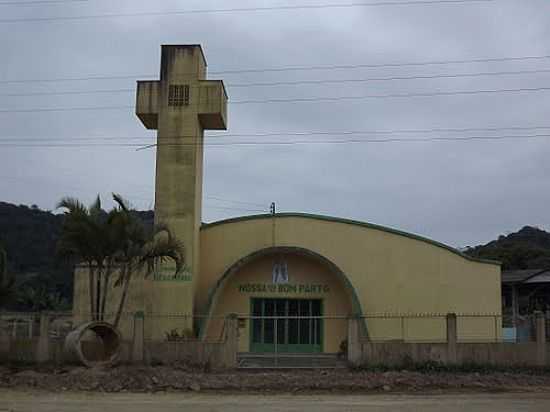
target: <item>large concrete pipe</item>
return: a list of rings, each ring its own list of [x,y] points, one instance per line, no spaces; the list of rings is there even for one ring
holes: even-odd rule
[[[100,367],[111,366],[117,363],[120,353],[121,339],[121,335],[110,323],[95,321],[83,324],[68,334],[65,339],[64,350],[67,360],[81,363],[89,367]]]

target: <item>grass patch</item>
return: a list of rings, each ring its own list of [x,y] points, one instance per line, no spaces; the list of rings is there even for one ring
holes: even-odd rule
[[[406,371],[430,374],[435,373],[449,373],[466,374],[475,373],[482,374],[505,373],[519,374],[538,375],[550,375],[550,366],[535,367],[533,366],[501,366],[497,365],[473,363],[457,364],[448,365],[440,362],[430,361],[417,363],[405,359],[402,363],[393,365],[385,365],[379,364],[365,365],[355,368],[353,370],[376,372],[401,371]]]

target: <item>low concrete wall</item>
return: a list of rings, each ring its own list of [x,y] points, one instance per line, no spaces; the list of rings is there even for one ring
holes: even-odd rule
[[[0,360],[4,362],[9,362],[9,361],[26,363],[35,361],[38,343],[38,338],[17,338],[1,337],[2,344],[0,346]]]
[[[432,362],[451,365],[466,365],[471,364],[501,366],[550,366],[550,346],[547,342],[545,330],[546,326],[545,318],[541,313],[537,317],[537,326],[536,341],[525,343],[486,342],[480,343],[463,343],[457,341],[457,315],[449,314],[446,319],[447,327],[447,335],[445,343],[417,343],[398,341],[374,342],[364,338],[359,334],[361,318],[355,318],[349,319],[348,338],[348,359],[351,365],[356,366],[382,365],[389,366],[399,366],[414,363]]]
[[[365,338],[362,332],[363,320],[359,317],[349,318],[347,354],[350,365],[355,366],[378,365],[397,366],[413,363],[433,362],[452,365],[471,364],[505,366],[550,366],[550,344],[546,342],[545,319],[541,316],[537,318],[537,328],[536,341],[528,343],[508,343],[500,342],[478,343],[467,343],[457,342],[457,320],[455,315],[448,315],[447,320],[447,334],[445,342],[420,343],[397,341],[374,342]],[[121,345],[120,361],[126,363],[157,363],[170,364],[179,361],[205,365],[215,368],[237,368],[238,336],[238,320],[236,316],[229,316],[225,321],[224,333],[218,341],[208,341],[197,339],[185,339],[174,341],[144,340],[143,327],[143,315],[135,315],[133,336],[122,340]],[[60,363],[66,362],[64,350],[64,337],[58,333],[52,338],[48,315],[42,315],[39,336],[21,337],[0,334],[0,362],[12,362],[39,363],[43,362]],[[87,352],[91,353],[102,348],[92,340],[83,341]]]
[[[121,341],[119,361],[123,363],[159,363],[168,364],[179,361],[186,362],[197,365],[208,365],[213,368],[233,368],[237,366],[238,331],[237,318],[229,317],[226,321],[225,334],[217,341],[206,341],[198,339],[188,339],[177,341],[144,340],[143,332],[143,315],[137,315],[134,322],[134,333],[132,337]],[[9,335],[0,335],[0,363],[16,362],[21,363],[53,363],[62,364],[71,361],[64,349],[65,340],[63,336],[51,337],[50,324],[48,315],[43,315],[41,319],[40,336],[22,337],[16,337]],[[86,357],[93,360],[102,358],[103,346],[100,342],[90,339],[82,340],[82,350],[86,353]]]
[[[180,342],[152,341],[146,342],[144,346],[144,355],[142,361],[146,363],[158,364],[159,363],[168,364],[179,361],[195,364],[208,364],[213,367],[226,367],[226,342],[205,342],[198,340],[189,340]],[[0,346],[0,363],[39,363],[39,338],[2,339]],[[63,341],[49,339],[48,344],[48,356],[41,362],[61,364],[65,363],[69,360],[64,352]],[[137,361],[133,355],[134,341],[121,341],[120,363],[133,363]],[[101,358],[102,345],[91,342],[83,342],[83,349],[91,359]],[[96,351],[98,356],[93,356]]]
[[[447,363],[448,359],[447,354],[447,344],[433,343],[435,344],[425,343],[411,343],[389,342],[379,343],[361,342],[361,356],[359,365],[375,365],[396,366],[414,363],[421,363],[431,361],[436,362]]]

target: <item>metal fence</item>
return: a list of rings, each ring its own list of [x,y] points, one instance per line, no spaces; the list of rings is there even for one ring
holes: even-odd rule
[[[319,350],[337,353],[345,343],[349,316],[344,315],[332,316],[254,316],[247,314],[237,315],[239,330],[239,346],[242,352],[253,349],[283,352],[293,348],[297,350]],[[435,313],[414,314],[372,313],[361,316],[361,337],[369,341],[380,342],[390,341],[439,343],[447,340],[447,314]],[[226,316],[207,316],[176,313],[148,313],[142,315],[145,340],[159,340],[173,342],[199,339],[209,341],[221,341],[225,334]],[[510,321],[499,314],[464,314],[456,314],[456,333],[459,342],[527,342],[536,340],[536,316],[525,317],[511,330]],[[0,335],[16,338],[36,338],[40,332],[40,313],[0,312]],[[48,312],[49,322],[49,334],[52,339],[63,339],[77,325],[92,319],[89,313]],[[122,314],[119,324],[119,328],[124,339],[131,339],[134,334],[135,317],[136,313],[127,312]],[[550,317],[546,317],[546,335],[550,341]],[[109,322],[113,322],[114,314],[105,314],[104,319]],[[299,345],[309,345],[305,349]]]
[[[524,340],[508,340],[502,317],[497,314],[367,314],[359,317],[339,316],[256,316],[248,314],[211,317],[184,314],[124,313],[117,327],[122,336],[121,347],[121,359],[135,361],[136,348],[140,348],[141,359],[168,364],[179,361],[231,365],[231,356],[235,356],[240,367],[343,367],[357,349],[367,358],[385,360],[388,356],[423,349],[428,357],[436,353],[447,356],[453,346],[460,343],[459,359],[464,358],[463,351],[486,350],[488,344],[504,357],[519,357],[533,363],[533,345],[520,345],[524,342],[536,342],[538,346],[543,340],[537,338],[541,333],[539,328],[550,323],[539,317],[531,319],[531,330]],[[65,338],[71,330],[96,317],[80,313],[18,313],[0,312],[0,358],[32,362],[46,338],[51,360],[61,359]],[[88,345],[96,345],[97,335],[83,340]],[[504,342],[519,345],[499,345]],[[108,315],[105,320],[112,321]]]
[[[117,329],[121,334],[120,347],[120,359],[127,361],[133,359],[133,351],[137,342],[141,341],[145,357],[152,363],[167,363],[182,361],[192,364],[224,363],[225,318],[202,317],[183,314],[146,314],[129,312],[121,314]],[[0,361],[33,362],[37,360],[38,346],[46,339],[48,343],[49,359],[54,362],[62,362],[65,356],[64,351],[65,340],[68,334],[82,324],[98,318],[87,313],[58,313],[50,312],[36,313],[0,312]],[[88,354],[101,351],[102,339],[89,329],[82,336],[82,348]],[[198,333],[206,322],[217,334],[202,337]],[[105,313],[103,317],[104,321],[112,323],[116,315]]]
[[[436,313],[419,313],[391,314],[383,313],[381,314],[367,314],[360,317],[362,321],[362,338],[373,342],[389,342],[394,341],[416,343],[447,343],[448,329],[448,314]],[[503,340],[502,319],[501,314],[492,314],[465,313],[456,315],[456,333],[458,341],[462,343],[475,342],[498,342]]]
[[[503,315],[503,340],[509,342],[530,342],[536,340],[536,334],[537,314],[533,313],[514,316],[510,314]],[[543,314],[545,315],[546,322],[546,340],[550,342],[550,310]]]
[[[0,313],[0,334],[6,336],[13,338],[30,338],[38,336],[39,332],[39,328],[40,314],[34,313],[2,312],[4,313]]]

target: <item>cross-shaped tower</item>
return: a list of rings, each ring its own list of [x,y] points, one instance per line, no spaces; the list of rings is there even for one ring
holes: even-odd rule
[[[187,271],[184,275],[177,277],[157,278],[151,291],[152,295],[145,309],[159,313],[180,312],[192,314],[194,287],[199,270],[199,233],[201,221],[203,166],[203,142],[205,129],[225,130],[227,117],[227,96],[222,80],[206,80],[206,61],[200,45],[162,45],[160,81],[138,81],[136,113],[146,128],[157,130],[156,180],[155,199],[155,222],[167,224],[184,245]]]

